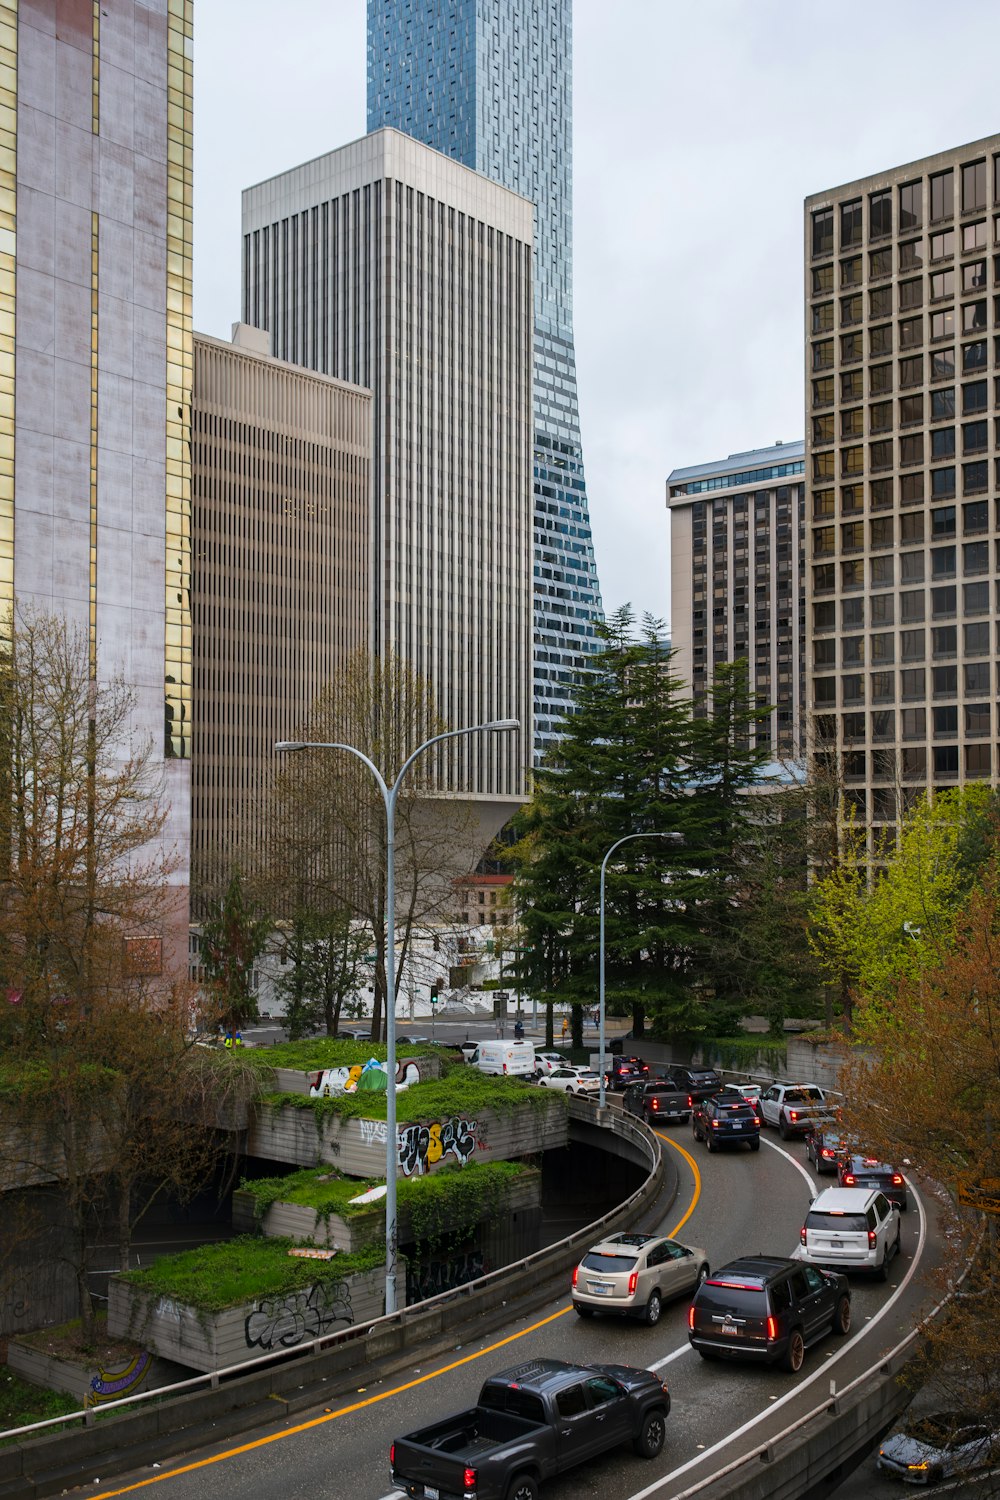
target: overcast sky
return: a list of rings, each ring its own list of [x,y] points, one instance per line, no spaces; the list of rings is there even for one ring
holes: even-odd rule
[[[574,0],[575,331],[584,454],[598,569],[607,611],[625,603],[669,620],[669,537],[664,480],[671,469],[802,436],[802,199],[807,195],[998,131],[997,75],[1000,9],[997,0],[893,0],[883,4],[846,0]],[[195,328],[225,338],[240,309],[240,191],[244,187],[350,141],[365,133],[365,0],[198,0],[195,24]]]

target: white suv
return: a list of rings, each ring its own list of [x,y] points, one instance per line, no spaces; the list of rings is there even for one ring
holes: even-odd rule
[[[887,1279],[892,1258],[900,1252],[901,1220],[899,1210],[881,1191],[861,1188],[833,1188],[822,1191],[813,1201],[800,1234],[800,1244],[794,1253],[794,1258],[816,1265],[844,1271],[851,1270],[870,1271],[883,1281]]]

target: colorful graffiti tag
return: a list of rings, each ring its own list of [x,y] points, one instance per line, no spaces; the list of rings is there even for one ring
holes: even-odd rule
[[[485,1274],[490,1268],[481,1250],[472,1250],[446,1261],[436,1261],[425,1267],[419,1264],[407,1272],[407,1301],[409,1305],[474,1281]]]
[[[310,1097],[333,1097],[341,1095],[368,1092],[386,1092],[388,1084],[386,1067],[376,1059],[372,1058],[363,1065],[341,1066],[320,1071],[310,1075]],[[408,1059],[397,1063],[395,1071],[395,1088],[399,1092],[420,1081],[419,1068]]]
[[[147,1351],[140,1351],[121,1371],[109,1371],[102,1368],[91,1377],[89,1389],[84,1397],[84,1407],[88,1408],[133,1394],[142,1385],[152,1362],[152,1355]]]
[[[398,1133],[397,1158],[404,1176],[423,1175],[446,1155],[452,1154],[461,1166],[470,1160],[476,1149],[476,1123],[456,1116],[444,1121],[427,1124],[416,1123],[402,1127]]]
[[[292,1347],[306,1340],[318,1337],[338,1324],[352,1325],[354,1320],[350,1288],[346,1281],[318,1283],[307,1289],[264,1300],[246,1317],[245,1336],[248,1347],[258,1346],[263,1350]]]

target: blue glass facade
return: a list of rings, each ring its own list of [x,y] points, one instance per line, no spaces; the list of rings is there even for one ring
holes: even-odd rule
[[[572,319],[572,61],[571,0],[368,0],[367,116],[369,132],[389,124],[532,200],[535,205],[534,305],[535,309],[534,406],[534,687],[536,756],[556,737],[559,721],[568,710],[574,678],[598,646],[593,627],[603,613],[590,527],[580,434]]]

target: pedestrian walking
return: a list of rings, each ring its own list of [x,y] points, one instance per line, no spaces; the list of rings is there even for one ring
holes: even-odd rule
[[[564,1016],[562,1020],[561,1032],[561,1036],[564,1041],[567,1036],[569,1029],[568,1019]]]

